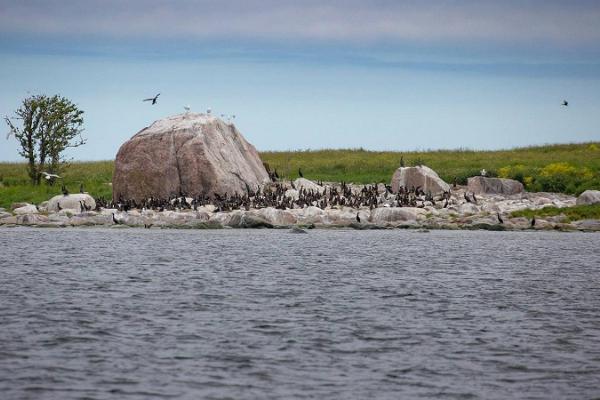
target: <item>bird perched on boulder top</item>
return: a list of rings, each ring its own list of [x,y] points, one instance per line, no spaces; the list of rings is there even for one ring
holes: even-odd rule
[[[160,95],[160,93],[155,96],[156,97],[144,99],[143,101],[149,101],[153,102],[150,104],[155,105],[157,102],[157,100]]]

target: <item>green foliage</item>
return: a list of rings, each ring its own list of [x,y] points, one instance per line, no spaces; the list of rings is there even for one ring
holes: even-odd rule
[[[18,140],[20,147],[19,154],[27,160],[28,166],[27,170],[32,184],[36,185],[40,183],[42,172],[53,174],[59,173],[61,165],[66,161],[63,156],[64,149],[71,147],[78,147],[86,142],[81,136],[83,120],[83,111],[79,110],[76,105],[65,98],[57,95],[50,97],[43,95],[35,95],[24,99],[22,104],[15,112],[15,118],[5,117],[5,121],[9,127],[10,133]]]
[[[587,219],[600,219],[600,204],[595,204],[593,205],[585,205],[563,208],[552,207],[552,206],[536,210],[521,210],[510,213],[514,217],[525,217],[530,219],[534,216],[539,217],[544,217],[564,215],[566,219],[565,222],[568,222]]]

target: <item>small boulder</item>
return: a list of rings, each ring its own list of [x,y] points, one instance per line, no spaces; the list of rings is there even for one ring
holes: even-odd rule
[[[373,224],[383,225],[389,223],[408,223],[416,221],[421,209],[410,207],[384,207],[382,208],[376,208],[371,211],[370,220]]]
[[[392,178],[391,183],[393,192],[397,193],[400,187],[405,187],[409,189],[418,187],[425,192],[430,192],[434,195],[439,194],[446,191],[450,191],[450,186],[440,178],[436,172],[430,168],[425,166],[418,166],[414,167],[401,167],[396,170]]]
[[[578,205],[586,205],[599,204],[600,202],[600,191],[596,190],[586,190],[577,198],[576,203]]]
[[[316,183],[305,178],[299,178],[294,181],[294,185],[299,192],[300,190],[304,189],[307,191],[311,191],[321,193],[324,191],[324,188]]]
[[[13,213],[16,215],[36,214],[40,213],[39,212],[36,206],[31,204],[26,204],[28,205],[13,209]]]
[[[92,210],[96,209],[96,204],[94,198],[88,194],[75,193],[77,194],[70,194],[66,196],[62,195],[58,195],[52,198],[48,201],[47,208],[49,212],[59,212],[59,204],[61,209],[67,209],[74,210],[77,212],[81,212],[81,205],[80,201],[83,201]]]
[[[34,225],[45,224],[49,222],[49,220],[47,216],[36,214],[26,214],[24,215],[18,215],[17,218],[17,224],[22,225]]]
[[[477,176],[468,178],[468,191],[478,194],[489,194],[512,195],[518,194],[524,192],[524,188],[522,183],[516,180],[499,178],[492,178],[481,176]]]

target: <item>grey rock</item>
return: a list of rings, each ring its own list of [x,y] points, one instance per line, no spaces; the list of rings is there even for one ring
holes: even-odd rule
[[[450,190],[450,186],[440,178],[436,172],[430,168],[425,166],[419,166],[415,167],[401,167],[396,170],[392,178],[391,183],[392,189],[394,193],[397,193],[400,187],[415,188],[419,187],[426,192],[430,191],[434,195]]]
[[[596,190],[586,190],[577,198],[576,203],[578,205],[586,205],[599,204],[600,202],[600,191]]]
[[[39,212],[36,206],[31,204],[28,204],[28,205],[13,209],[13,213],[16,215],[34,214],[38,214]]]
[[[113,201],[120,197],[140,201],[151,196],[164,198],[184,192],[189,196],[220,194],[246,193],[246,184],[254,189],[270,180],[255,147],[249,144],[235,127],[209,115],[190,113],[186,113],[159,120],[139,132],[121,146],[116,157],[113,181]]]
[[[524,190],[523,184],[515,180],[499,178],[491,178],[481,176],[477,176],[468,178],[468,186],[467,191],[478,194],[490,194],[513,195],[525,192]]]
[[[84,201],[87,206],[92,210],[96,208],[96,204],[94,198],[88,194],[75,193],[77,194],[70,194],[66,196],[60,195],[55,196],[49,200],[47,204],[47,208],[48,212],[59,212],[59,205],[62,210],[72,210],[72,212],[79,213],[81,212],[81,206],[80,201]]]

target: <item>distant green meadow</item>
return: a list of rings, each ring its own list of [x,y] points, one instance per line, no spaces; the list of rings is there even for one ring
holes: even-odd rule
[[[466,184],[467,178],[479,174],[482,168],[490,175],[520,180],[528,191],[542,191],[568,193],[577,195],[587,189],[600,189],[600,142],[586,143],[539,146],[496,151],[479,151],[466,149],[410,152],[382,152],[357,149],[260,152],[261,158],[284,179],[298,178],[300,169],[306,178],[314,180],[361,183],[389,182],[394,172],[399,167],[402,158],[406,166],[426,165],[432,168],[447,182],[451,183],[455,180],[460,184]],[[29,184],[25,163],[0,163],[0,207],[8,208],[14,202],[39,203],[60,193],[60,181],[53,186],[45,184],[35,187]],[[68,189],[78,193],[80,184],[84,184],[84,190],[96,197],[112,198],[111,184],[114,167],[114,161],[76,162],[66,167],[61,174]]]

